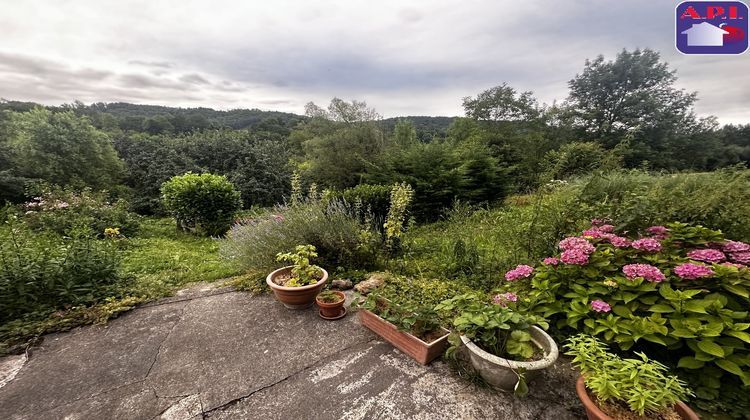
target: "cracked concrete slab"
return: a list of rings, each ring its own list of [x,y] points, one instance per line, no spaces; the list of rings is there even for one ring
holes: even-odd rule
[[[89,326],[66,333],[47,336],[28,361],[0,391],[3,419],[103,418],[122,419],[272,418],[533,418],[578,419],[582,413],[574,393],[574,374],[564,362],[541,379],[542,388],[524,400],[474,386],[459,378],[441,361],[423,368],[360,325],[354,315],[335,322],[321,320],[313,309],[290,312],[270,296],[253,297],[244,293],[208,290],[184,292],[183,299],[166,301],[136,309],[103,326]]]

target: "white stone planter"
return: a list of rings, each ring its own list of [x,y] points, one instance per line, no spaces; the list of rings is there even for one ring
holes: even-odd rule
[[[518,379],[516,372],[522,369],[526,372],[524,377],[528,380],[541,370],[550,366],[557,360],[559,352],[557,345],[551,337],[539,327],[533,326],[529,330],[534,344],[543,350],[545,356],[541,359],[529,362],[523,362],[505,359],[486,352],[477,346],[468,338],[461,336],[462,341],[468,351],[472,365],[480,374],[485,381],[495,388],[506,391],[513,391]]]

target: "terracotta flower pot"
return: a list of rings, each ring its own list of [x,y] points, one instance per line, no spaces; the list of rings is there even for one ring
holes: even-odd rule
[[[334,291],[335,294],[340,297],[340,301],[332,303],[322,301],[316,296],[316,303],[320,309],[320,314],[322,318],[328,319],[332,319],[336,318],[340,316],[344,310],[344,306],[346,298],[346,295],[342,292],[338,291]]]
[[[534,344],[544,352],[543,359],[526,362],[506,359],[487,352],[481,349],[465,336],[460,337],[469,352],[471,364],[490,385],[497,389],[505,391],[513,391],[518,381],[518,369],[524,369],[526,379],[530,379],[540,371],[552,365],[558,357],[558,348],[554,340],[540,328],[533,326],[528,330]]]
[[[584,379],[581,375],[576,382],[576,391],[586,411],[588,420],[614,420],[610,416],[603,412],[594,401],[590,398],[585,385]],[[675,411],[679,414],[682,419],[689,420],[699,420],[698,415],[682,402],[678,402],[674,407]]]
[[[288,274],[294,266],[287,266],[274,271],[267,276],[266,281],[273,291],[277,300],[284,304],[284,306],[290,309],[304,309],[310,307],[315,302],[315,298],[323,288],[328,278],[328,272],[320,267],[322,273],[322,277],[317,283],[310,285],[298,287],[287,287],[276,284],[273,279],[281,274]]]
[[[389,322],[368,310],[362,309],[358,311],[361,324],[365,326],[377,334],[397,348],[424,366],[441,355],[446,349],[448,345],[447,338],[450,331],[443,329],[445,334],[439,338],[429,343],[427,343],[415,336],[406,332],[398,330],[398,328]]]

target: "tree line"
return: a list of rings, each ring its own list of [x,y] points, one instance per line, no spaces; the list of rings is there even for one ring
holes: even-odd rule
[[[245,206],[274,204],[288,198],[291,175],[296,172],[306,185],[314,184],[321,189],[343,190],[362,184],[390,185],[405,182],[414,187],[417,217],[433,218],[456,200],[472,203],[491,202],[509,193],[528,191],[553,179],[563,179],[597,170],[637,168],[659,171],[707,171],[750,162],[750,125],[718,125],[714,117],[697,118],[693,110],[698,95],[675,87],[677,74],[654,50],[621,51],[612,61],[601,56],[586,62],[582,71],[569,81],[569,96],[561,103],[541,104],[531,92],[520,92],[505,83],[463,99],[464,117],[413,117],[386,120],[364,102],[334,99],[325,108],[310,102],[303,115],[252,110],[217,111],[206,108],[187,109],[117,103],[44,107],[22,102],[0,102],[0,200],[15,202],[26,200],[39,182],[107,190],[115,195],[129,198],[135,210],[145,214],[160,213],[159,186],[172,176],[187,172],[224,174],[239,189]]]

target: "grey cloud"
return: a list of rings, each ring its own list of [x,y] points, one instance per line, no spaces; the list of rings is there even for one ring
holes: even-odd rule
[[[127,62],[130,64],[147,67],[151,67],[164,68],[166,69],[175,67],[175,64],[171,62],[161,61],[151,61],[135,60],[131,60]]]
[[[193,84],[205,85],[210,84],[210,82],[201,76],[197,74],[188,74],[180,77],[179,80],[186,83]]]

